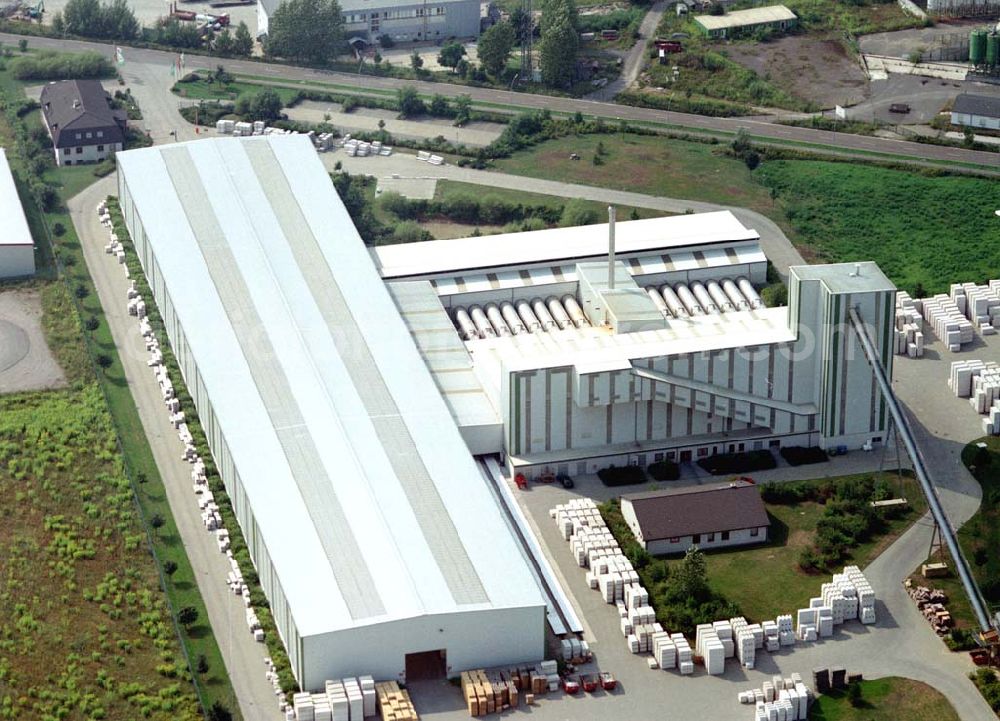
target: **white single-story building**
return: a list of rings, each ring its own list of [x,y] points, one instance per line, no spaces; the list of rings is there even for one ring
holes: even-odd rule
[[[957,96],[951,112],[951,124],[995,130],[1000,130],[1000,97],[994,97],[963,93]]]
[[[764,543],[768,540],[769,519],[758,489],[754,484],[743,481],[709,486],[699,486],[671,491],[659,491],[625,496],[621,497],[621,511],[636,539],[650,554],[657,555],[682,553],[692,546],[707,549]]]
[[[5,150],[0,147],[0,218],[3,222],[0,226],[0,278],[26,277],[35,274],[34,244],[19,197],[11,170],[7,160]]]
[[[772,6],[758,7],[728,12],[722,15],[700,15],[693,18],[704,34],[711,38],[726,38],[750,34],[760,29],[767,29],[778,33],[796,27],[798,19],[794,12],[782,4]]]

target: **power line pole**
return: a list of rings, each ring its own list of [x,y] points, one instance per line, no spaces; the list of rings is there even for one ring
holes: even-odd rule
[[[521,6],[524,11],[525,23],[525,27],[517,29],[521,32],[521,57],[520,76],[530,82],[533,80],[532,65],[533,21],[532,0],[522,0]]]

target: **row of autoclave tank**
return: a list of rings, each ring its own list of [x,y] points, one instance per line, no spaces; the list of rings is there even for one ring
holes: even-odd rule
[[[591,325],[575,296],[569,293],[561,298],[554,296],[544,299],[509,301],[455,308],[454,321],[463,339],[467,341],[586,327]],[[740,277],[735,280],[729,279],[646,287],[646,292],[666,319],[679,319],[763,308],[764,303],[747,278]]]

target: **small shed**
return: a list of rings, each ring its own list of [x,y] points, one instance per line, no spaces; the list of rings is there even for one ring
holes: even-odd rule
[[[784,4],[733,11],[722,15],[699,15],[694,18],[702,32],[710,38],[727,38],[750,34],[759,29],[767,29],[781,33],[796,26],[798,17]]]
[[[660,491],[623,496],[621,500],[622,513],[638,542],[652,555],[682,553],[692,546],[706,549],[763,543],[767,541],[770,522],[758,489],[754,484],[744,481],[695,487],[669,491]]]
[[[1000,97],[987,96],[964,93],[957,96],[951,112],[951,124],[977,128],[996,130],[1000,130]]]

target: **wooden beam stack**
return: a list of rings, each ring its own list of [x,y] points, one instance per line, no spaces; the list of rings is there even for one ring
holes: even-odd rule
[[[461,687],[470,715],[475,717],[503,711],[510,708],[515,708],[519,705],[521,693],[532,694],[531,670],[525,669],[511,669],[507,671],[496,671],[474,670],[461,673]]]
[[[394,680],[375,684],[378,712],[385,721],[420,721],[407,690],[401,689]]]

